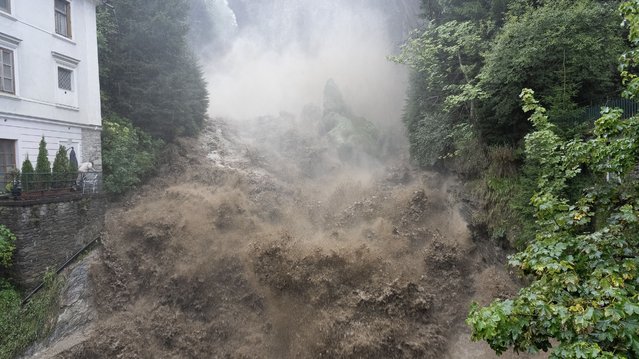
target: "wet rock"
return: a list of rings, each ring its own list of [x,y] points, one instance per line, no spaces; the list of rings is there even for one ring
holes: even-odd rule
[[[21,358],[49,358],[86,340],[92,329],[92,325],[97,316],[92,299],[92,289],[89,277],[89,270],[96,257],[95,251],[74,266],[68,273],[62,295],[59,314],[53,331],[47,338],[28,349]]]

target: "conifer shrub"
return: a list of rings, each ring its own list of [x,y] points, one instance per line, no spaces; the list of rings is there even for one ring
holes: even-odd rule
[[[68,183],[70,168],[69,160],[67,156],[67,151],[65,146],[60,145],[55,157],[53,165],[52,174],[52,180],[51,184],[53,188],[60,188],[69,187]]]
[[[34,169],[32,164],[27,154],[26,160],[22,163],[21,172],[21,179],[22,191],[26,192],[33,189],[34,185]]]
[[[39,147],[38,155],[36,165],[35,174],[34,189],[48,189],[50,184],[51,176],[51,166],[50,162],[48,158],[48,151],[46,145],[47,145],[44,136],[43,136],[40,142]]]

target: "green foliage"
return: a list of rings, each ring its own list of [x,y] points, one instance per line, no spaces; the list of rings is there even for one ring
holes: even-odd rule
[[[638,264],[639,238],[639,164],[639,119],[622,120],[620,111],[607,109],[593,125],[584,115],[586,106],[597,106],[621,92],[614,66],[625,45],[615,1],[561,0],[463,1],[423,0],[423,8],[430,22],[424,33],[410,40],[396,60],[414,69],[404,118],[413,156],[421,165],[432,165],[437,153],[447,166],[472,181],[482,223],[493,238],[505,238],[528,246],[509,261],[531,280],[531,285],[523,289],[516,298],[496,302],[486,308],[473,307],[468,319],[475,339],[485,339],[499,354],[509,348],[519,351],[549,350],[552,339],[560,343],[551,355],[558,358],[639,358]],[[627,98],[639,98],[639,79],[635,74],[639,60],[639,51],[631,50],[622,57],[621,72]],[[630,29],[630,43],[639,44],[639,0],[625,2],[622,8]],[[525,137],[525,159],[517,147]],[[525,86],[537,89],[537,99],[530,90],[521,91]],[[525,105],[522,113],[517,97],[520,93]],[[502,14],[504,6],[510,8],[504,18],[493,14]],[[452,133],[437,139],[438,130]],[[529,123],[524,112],[532,112]]]
[[[495,22],[500,22],[506,9],[511,0],[422,0],[422,5],[423,17],[431,21],[439,23],[452,20],[465,21],[476,21],[489,19]]]
[[[517,351],[547,350],[551,347],[550,338],[559,341],[559,345],[552,353],[552,358],[634,358],[639,356],[639,306],[638,302],[639,252],[639,181],[637,177],[639,149],[639,117],[621,120],[621,110],[606,110],[596,122],[592,138],[584,139],[562,140],[555,132],[555,127],[549,120],[544,109],[534,97],[532,90],[524,90],[521,95],[524,102],[524,111],[533,113],[530,119],[536,131],[526,136],[526,153],[531,164],[539,169],[536,191],[531,199],[538,229],[535,238],[525,250],[510,258],[510,264],[530,276],[532,282],[513,299],[494,302],[486,308],[473,307],[467,321],[473,330],[473,339],[485,339],[496,352],[501,353],[511,346]],[[596,181],[580,189],[581,194],[575,201],[568,198],[569,182],[584,171],[590,172]]]
[[[191,2],[186,0],[112,0],[109,7],[100,7],[97,14],[98,39],[103,112],[105,116],[102,138],[104,185],[107,192],[119,194],[140,184],[153,170],[160,148],[160,141],[153,139],[158,138],[170,141],[178,136],[195,135],[203,125],[208,106],[208,95],[202,72],[186,41],[188,30],[187,16]]]
[[[111,68],[105,64],[106,59],[112,58],[115,45],[111,42],[116,40],[117,32],[117,25],[115,19],[115,15],[112,10],[107,7],[99,7],[96,12],[97,40],[99,52],[99,60],[100,64],[99,69],[99,73],[101,82],[106,79],[109,79],[111,74]],[[108,99],[103,90],[101,94],[103,104],[108,103]]]
[[[478,85],[478,75],[481,68],[481,53],[487,50],[488,43],[481,40],[491,35],[492,27],[489,23],[461,22],[453,20],[439,25],[426,28],[421,34],[417,34],[402,47],[402,52],[391,60],[408,65],[413,71],[407,104],[403,119],[408,130],[412,158],[422,166],[431,166],[441,157],[449,152],[453,144],[446,134],[457,124],[475,122],[477,113],[477,101],[485,97]]]
[[[519,106],[517,96],[523,87],[535,87],[542,103],[548,107],[553,120],[559,127],[558,135],[565,138],[583,135],[593,125],[584,117],[585,107],[601,104],[621,91],[614,68],[618,54],[624,50],[623,31],[616,26],[621,20],[614,7],[615,1],[580,0],[538,1],[534,0],[474,1],[440,0],[423,0],[422,7],[426,17],[431,20],[422,32],[413,35],[393,60],[408,65],[413,70],[404,118],[414,159],[421,165],[431,165],[434,159],[447,153],[434,154],[438,151],[457,151],[449,139],[432,142],[422,136],[433,128],[452,128],[461,124],[473,125],[480,146],[505,144],[519,145],[524,136],[531,128]],[[433,148],[418,148],[425,145]],[[421,154],[429,157],[418,158]]]
[[[639,97],[639,76],[635,73],[639,62],[639,50],[636,46],[639,39],[639,7],[636,1],[627,1],[622,4],[620,8],[624,18],[624,24],[629,29],[629,33],[628,37],[635,47],[622,55],[620,61],[619,69],[621,73],[622,81],[625,87],[623,94],[626,98],[637,100]]]
[[[15,249],[15,244],[16,238],[14,234],[4,225],[0,224],[0,267],[8,268],[11,266],[12,262],[13,253]]]
[[[12,169],[5,175],[5,179],[7,182],[4,189],[6,193],[10,193],[13,191],[14,187],[21,177],[21,174],[19,169]]]
[[[120,194],[140,184],[143,179],[151,174],[155,167],[158,154],[162,145],[162,141],[153,139],[143,131],[135,127],[125,119],[113,116],[103,119],[102,145],[103,149],[104,185],[106,191],[113,194]]]
[[[65,146],[60,145],[55,157],[52,170],[52,187],[57,188],[69,187],[70,173],[71,173],[70,168],[69,158],[67,156],[67,150]]]
[[[447,122],[445,116],[432,116],[428,115],[415,124],[416,130],[409,132],[410,153],[412,158],[422,167],[430,167],[434,166],[442,154],[448,146],[447,134],[449,134],[451,130],[450,126]]]
[[[22,190],[26,192],[33,189],[34,185],[33,183],[34,179],[34,169],[32,164],[27,155],[27,157],[22,164],[21,171],[21,180]]]
[[[45,278],[45,287],[38,293],[23,307],[19,293],[15,290],[5,281],[0,278],[0,359],[11,359],[19,355],[30,345],[36,341],[45,337],[50,331],[55,323],[54,318],[57,311],[59,293],[63,283],[49,274]]]
[[[618,55],[624,51],[623,33],[619,26],[621,19],[612,2],[588,0],[560,0],[543,2],[543,6],[535,5],[523,6],[523,13],[510,15],[486,57],[479,86],[488,95],[481,105],[480,128],[484,140],[492,143],[517,142],[530,130],[525,114],[521,112],[517,96],[523,87],[535,88],[542,104],[562,107],[560,112],[555,110],[553,121],[566,123],[566,127],[572,126],[579,120],[579,112],[584,107],[605,102],[606,97],[619,93],[620,89],[617,84],[618,74],[614,71]]]
[[[438,26],[429,27],[422,33],[414,37],[402,46],[402,52],[398,56],[391,58],[396,62],[408,65],[415,71],[424,75],[415,79],[424,83],[421,90],[430,94],[428,103],[423,104],[425,110],[434,109],[447,111],[459,117],[469,116],[473,118],[473,101],[483,97],[483,93],[477,87],[477,76],[479,72],[481,61],[481,53],[486,50],[488,44],[482,41],[491,31],[491,25],[468,22],[458,22],[453,20]]]
[[[447,137],[450,141],[454,150],[446,154],[443,158],[447,160],[447,166],[455,171],[461,177],[465,179],[475,178],[483,171],[487,168],[489,164],[485,146],[481,143],[473,126],[466,123],[462,123],[454,127]]]
[[[521,92],[524,112],[532,112],[530,119],[534,131],[526,136],[526,168],[535,169],[520,177],[535,178],[536,185],[530,201],[535,221],[533,238],[521,240],[529,244],[524,250],[510,258],[510,264],[529,277],[530,285],[522,289],[514,299],[496,301],[483,309],[474,304],[466,322],[473,328],[473,338],[486,340],[498,354],[511,347],[516,351],[552,350],[551,358],[639,358],[639,298],[637,289],[639,274],[639,159],[639,117],[622,120],[622,110],[604,109],[589,137],[572,139],[561,126],[570,117],[576,118],[576,100],[593,89],[575,91],[586,79],[571,83],[574,79],[573,74],[553,88],[546,85],[553,79],[546,79],[542,88],[548,90],[539,102],[530,89]],[[580,21],[601,32],[601,42],[617,21],[610,20],[610,25],[584,20],[591,12],[608,6],[604,1],[599,4],[580,2],[569,4],[554,2],[552,6],[575,6],[575,14],[581,13],[579,20],[570,21],[570,15],[566,14],[567,29]],[[636,98],[639,85],[633,84],[639,55],[635,49],[622,56],[621,67],[627,97]],[[630,40],[635,45],[639,39],[639,1],[624,2],[621,8],[631,29]],[[526,17],[551,8],[548,3],[526,6],[518,20],[522,24],[530,20]],[[605,46],[618,47],[612,40],[597,47],[592,62],[595,66],[607,56]],[[611,77],[591,76],[599,89],[614,88],[608,84]],[[556,107],[547,112],[540,102],[548,103]],[[551,349],[552,339],[560,344]],[[549,37],[549,44],[557,41]]]
[[[154,136],[169,140],[181,135],[195,135],[203,125],[208,105],[208,95],[202,73],[196,60],[187,45],[186,38],[188,30],[187,17],[189,5],[187,0],[114,0],[109,2],[113,8],[103,7],[98,12],[98,35],[100,50],[101,84],[106,112],[112,112],[131,120],[133,124]]]
[[[522,87],[534,86],[556,127],[557,140],[587,136],[594,123],[584,115],[586,107],[601,105],[620,92],[614,67],[618,55],[624,49],[623,32],[617,25],[621,21],[614,7],[615,1],[580,0],[576,1],[511,0],[493,1],[422,0],[423,10],[430,21],[424,30],[413,35],[393,60],[408,65],[413,71],[403,118],[408,134],[411,158],[422,167],[441,166],[456,173],[467,181],[480,210],[473,218],[491,237],[505,239],[511,244],[528,242],[535,226],[528,204],[532,191],[531,182],[538,172],[535,167],[524,162],[522,139],[531,128],[517,101]],[[570,180],[570,198],[578,197],[579,182],[588,183],[590,174],[585,172]],[[510,159],[495,157],[510,147]]]
[[[47,145],[44,136],[43,136],[39,144],[38,156],[37,159],[35,173],[36,171],[34,187],[36,189],[46,189],[48,188],[51,176],[51,166],[50,162],[48,158],[48,154]]]

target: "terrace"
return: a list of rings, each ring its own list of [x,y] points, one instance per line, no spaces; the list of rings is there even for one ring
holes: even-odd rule
[[[102,193],[102,173],[98,171],[82,172],[50,173],[36,173],[20,174],[14,171],[5,175],[4,178],[0,178],[0,206],[5,205],[25,205],[32,202],[52,202],[69,200],[81,197],[99,195]]]

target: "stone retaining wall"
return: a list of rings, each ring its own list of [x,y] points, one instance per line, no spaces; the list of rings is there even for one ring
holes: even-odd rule
[[[79,250],[98,236],[103,229],[104,223],[105,199],[99,196],[79,197],[56,200],[31,201],[27,204],[13,203],[5,205],[0,204],[0,223],[5,225],[17,236],[16,249],[13,261],[12,275],[21,287],[28,290],[36,286],[42,279],[47,269],[55,270]]]

